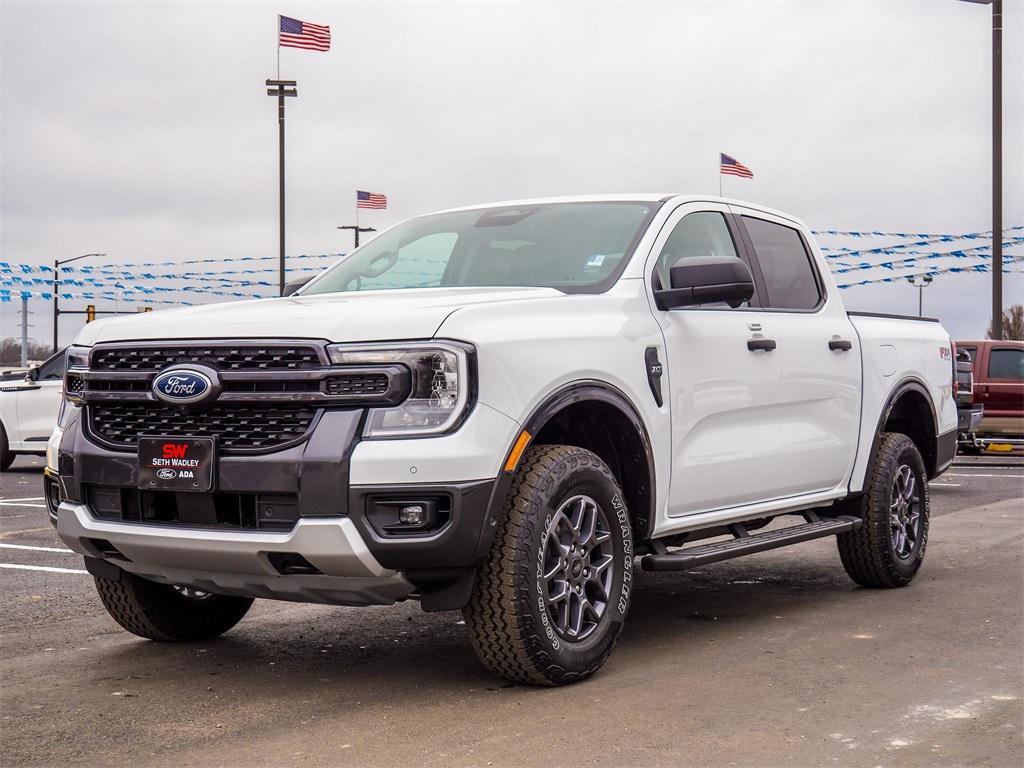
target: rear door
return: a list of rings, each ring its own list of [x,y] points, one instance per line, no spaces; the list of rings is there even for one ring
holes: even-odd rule
[[[833,285],[829,285],[807,239],[793,221],[733,205],[748,245],[753,251],[764,294],[766,324],[776,342],[782,368],[778,410],[781,434],[781,456],[775,488],[779,496],[791,496],[831,489],[845,482],[854,462],[859,434],[861,398],[861,355],[858,338]]]
[[[663,330],[667,362],[665,379],[671,416],[672,464],[668,509],[671,517],[768,500],[779,495],[778,479],[783,462],[778,413],[782,361],[774,351],[750,350],[746,342],[770,332],[774,319],[757,306],[733,308],[720,304],[660,311],[652,299],[652,310]],[[669,268],[682,258],[714,255],[747,257],[727,206],[708,203],[688,203],[674,210],[656,241],[645,271],[652,288],[667,284]]]

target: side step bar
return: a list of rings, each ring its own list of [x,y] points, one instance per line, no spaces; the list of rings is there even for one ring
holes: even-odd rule
[[[643,569],[649,571],[678,571],[803,542],[854,530],[864,524],[861,518],[850,516],[820,519],[810,513],[806,523],[751,536],[741,524],[729,527],[735,537],[731,540],[692,547],[670,552],[648,554],[643,557],[641,563]]]

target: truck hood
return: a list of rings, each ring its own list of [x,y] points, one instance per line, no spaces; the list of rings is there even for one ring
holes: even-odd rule
[[[309,338],[341,342],[383,341],[431,338],[449,315],[462,307],[481,303],[492,304],[561,296],[560,291],[548,288],[431,288],[322,294],[214,304],[183,309],[163,310],[97,321],[84,326],[75,343],[90,345],[102,342],[159,339]]]

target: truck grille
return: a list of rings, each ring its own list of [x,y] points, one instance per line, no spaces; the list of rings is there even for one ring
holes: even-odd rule
[[[195,345],[182,345],[166,347],[104,347],[95,351],[90,362],[90,369],[100,371],[156,371],[171,365],[183,363],[202,363],[221,370],[303,370],[320,368],[321,360],[316,348],[312,346],[272,345],[201,346]]]
[[[324,380],[324,391],[332,395],[379,395],[385,393],[390,386],[389,375],[381,373],[379,374],[355,374],[332,376]]]
[[[87,485],[86,490],[88,503],[96,516],[101,519],[134,523],[269,531],[280,532],[292,530],[299,517],[298,497],[294,494],[268,493],[228,493],[220,492],[208,494],[143,490],[132,488]]]
[[[236,405],[218,404],[206,410],[195,412],[148,402],[125,402],[93,403],[88,406],[90,429],[94,435],[111,446],[127,449],[135,449],[139,435],[158,435],[200,437],[216,437],[219,449],[231,452],[259,451],[277,448],[305,437],[318,413],[316,408],[302,404],[258,405]]]

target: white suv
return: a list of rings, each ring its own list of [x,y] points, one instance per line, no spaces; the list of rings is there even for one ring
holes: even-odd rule
[[[57,421],[62,401],[61,395],[65,366],[65,351],[61,350],[38,366],[33,368],[21,379],[5,380],[0,383],[0,471],[7,471],[18,454],[44,455],[48,440]]]
[[[807,227],[789,216],[745,203],[701,196],[619,195],[526,201],[460,209],[411,219],[377,237],[289,297],[168,311],[90,323],[68,353],[67,402],[51,484],[52,518],[62,539],[84,557],[110,615],[138,636],[167,641],[213,637],[236,625],[256,597],[358,606],[416,598],[427,611],[462,609],[480,660],[510,680],[549,685],[575,681],[596,672],[612,649],[630,606],[636,555],[646,570],[677,570],[825,536],[837,536],[842,563],[856,582],[877,588],[907,585],[922,564],[928,533],[928,481],[952,462],[957,426],[950,339],[937,321],[848,313]],[[776,518],[796,523],[752,534]]]

